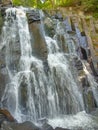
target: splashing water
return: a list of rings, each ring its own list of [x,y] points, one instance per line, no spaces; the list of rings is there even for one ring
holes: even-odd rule
[[[57,127],[66,128],[74,130],[82,130],[80,129],[85,130],[95,130],[94,127],[98,125],[93,121],[93,120],[91,116],[87,114],[83,111],[84,112],[80,112],[75,115],[71,116],[73,115],[67,115],[62,118],[63,117],[54,119],[49,119],[48,122],[54,129]]]

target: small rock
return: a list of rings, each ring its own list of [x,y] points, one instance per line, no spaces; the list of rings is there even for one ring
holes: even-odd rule
[[[46,123],[44,124],[43,125],[41,129],[42,130],[53,130],[53,127],[50,125]]]
[[[55,130],[72,130],[70,129],[64,128],[56,127]]]
[[[96,108],[93,112],[92,110],[90,114],[94,116],[97,116],[98,118],[98,108]]]

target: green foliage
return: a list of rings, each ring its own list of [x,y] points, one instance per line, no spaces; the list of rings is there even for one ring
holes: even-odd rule
[[[37,8],[44,9],[52,9],[53,7],[53,5],[52,5],[50,0],[48,0],[43,3],[39,2],[41,1],[37,2]]]
[[[13,0],[13,4],[19,6],[19,5],[33,7],[43,9],[56,9],[56,7],[61,6],[65,7],[68,6],[72,6],[81,5],[85,12],[93,12],[93,13],[96,18],[98,17],[98,12],[97,14],[98,10],[98,0],[45,0],[44,4],[43,2],[42,4],[41,0]]]
[[[43,9],[51,9],[55,8],[57,4],[59,4],[58,2],[59,2],[60,1],[58,0],[55,1],[59,1],[56,3],[54,0],[47,0],[43,3],[42,4],[41,0],[13,0],[13,4],[16,6],[20,6],[20,5],[28,7],[33,7]]]
[[[84,9],[85,13],[86,12],[92,13],[93,16],[98,19],[98,0],[80,0],[82,1],[82,5]]]
[[[98,10],[98,0],[82,0],[82,4],[84,7],[85,11],[92,12],[90,11],[94,12],[97,12]]]
[[[81,0],[61,0],[61,3],[60,1],[59,5],[64,7],[65,5],[65,7],[68,6],[74,6],[78,4]]]
[[[13,4],[16,5],[20,6],[18,5],[26,6],[35,7],[45,9],[50,9],[55,8],[59,6],[69,6],[77,4],[76,3],[80,1],[81,0],[45,0],[45,2],[43,3],[39,0],[13,0]]]
[[[94,12],[96,13],[93,13],[94,18],[98,19],[98,12]]]
[[[36,7],[37,3],[36,0],[13,0],[13,4],[17,6],[23,5],[21,6],[23,6]]]

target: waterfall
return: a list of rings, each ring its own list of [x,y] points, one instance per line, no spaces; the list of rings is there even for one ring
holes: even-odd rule
[[[81,88],[77,82],[73,75],[72,68],[73,65],[70,64],[71,56],[76,56],[76,50],[74,41],[67,32],[64,28],[61,23],[57,21],[55,32],[56,32],[54,38],[45,35],[44,25],[42,25],[42,31],[44,34],[48,53],[46,61],[47,69],[45,67],[43,60],[34,55],[34,51],[32,45],[34,42],[32,44],[31,36],[28,25],[28,23],[25,11],[22,9],[14,8],[10,8],[6,10],[6,14],[2,37],[2,44],[1,49],[5,46],[6,52],[5,57],[7,72],[8,70],[9,81],[6,86],[4,93],[1,100],[1,106],[8,109],[20,123],[27,120],[31,121],[36,122],[41,119],[48,118],[52,119],[55,118],[62,117],[69,114],[72,115],[82,111],[85,111],[84,102],[82,94]],[[61,47],[59,44],[58,35],[61,39],[64,34],[64,42],[61,42]],[[68,53],[65,53],[62,46],[63,44],[68,47]]]

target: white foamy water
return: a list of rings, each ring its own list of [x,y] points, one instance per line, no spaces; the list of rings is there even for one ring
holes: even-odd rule
[[[80,129],[85,130],[96,130],[94,128],[95,126],[95,128],[98,127],[98,124],[94,122],[93,117],[88,114],[84,112],[86,111],[81,111],[83,112],[80,112],[75,115],[67,115],[60,118],[49,119],[48,122],[55,130],[56,127],[67,128],[73,130],[82,130]]]

